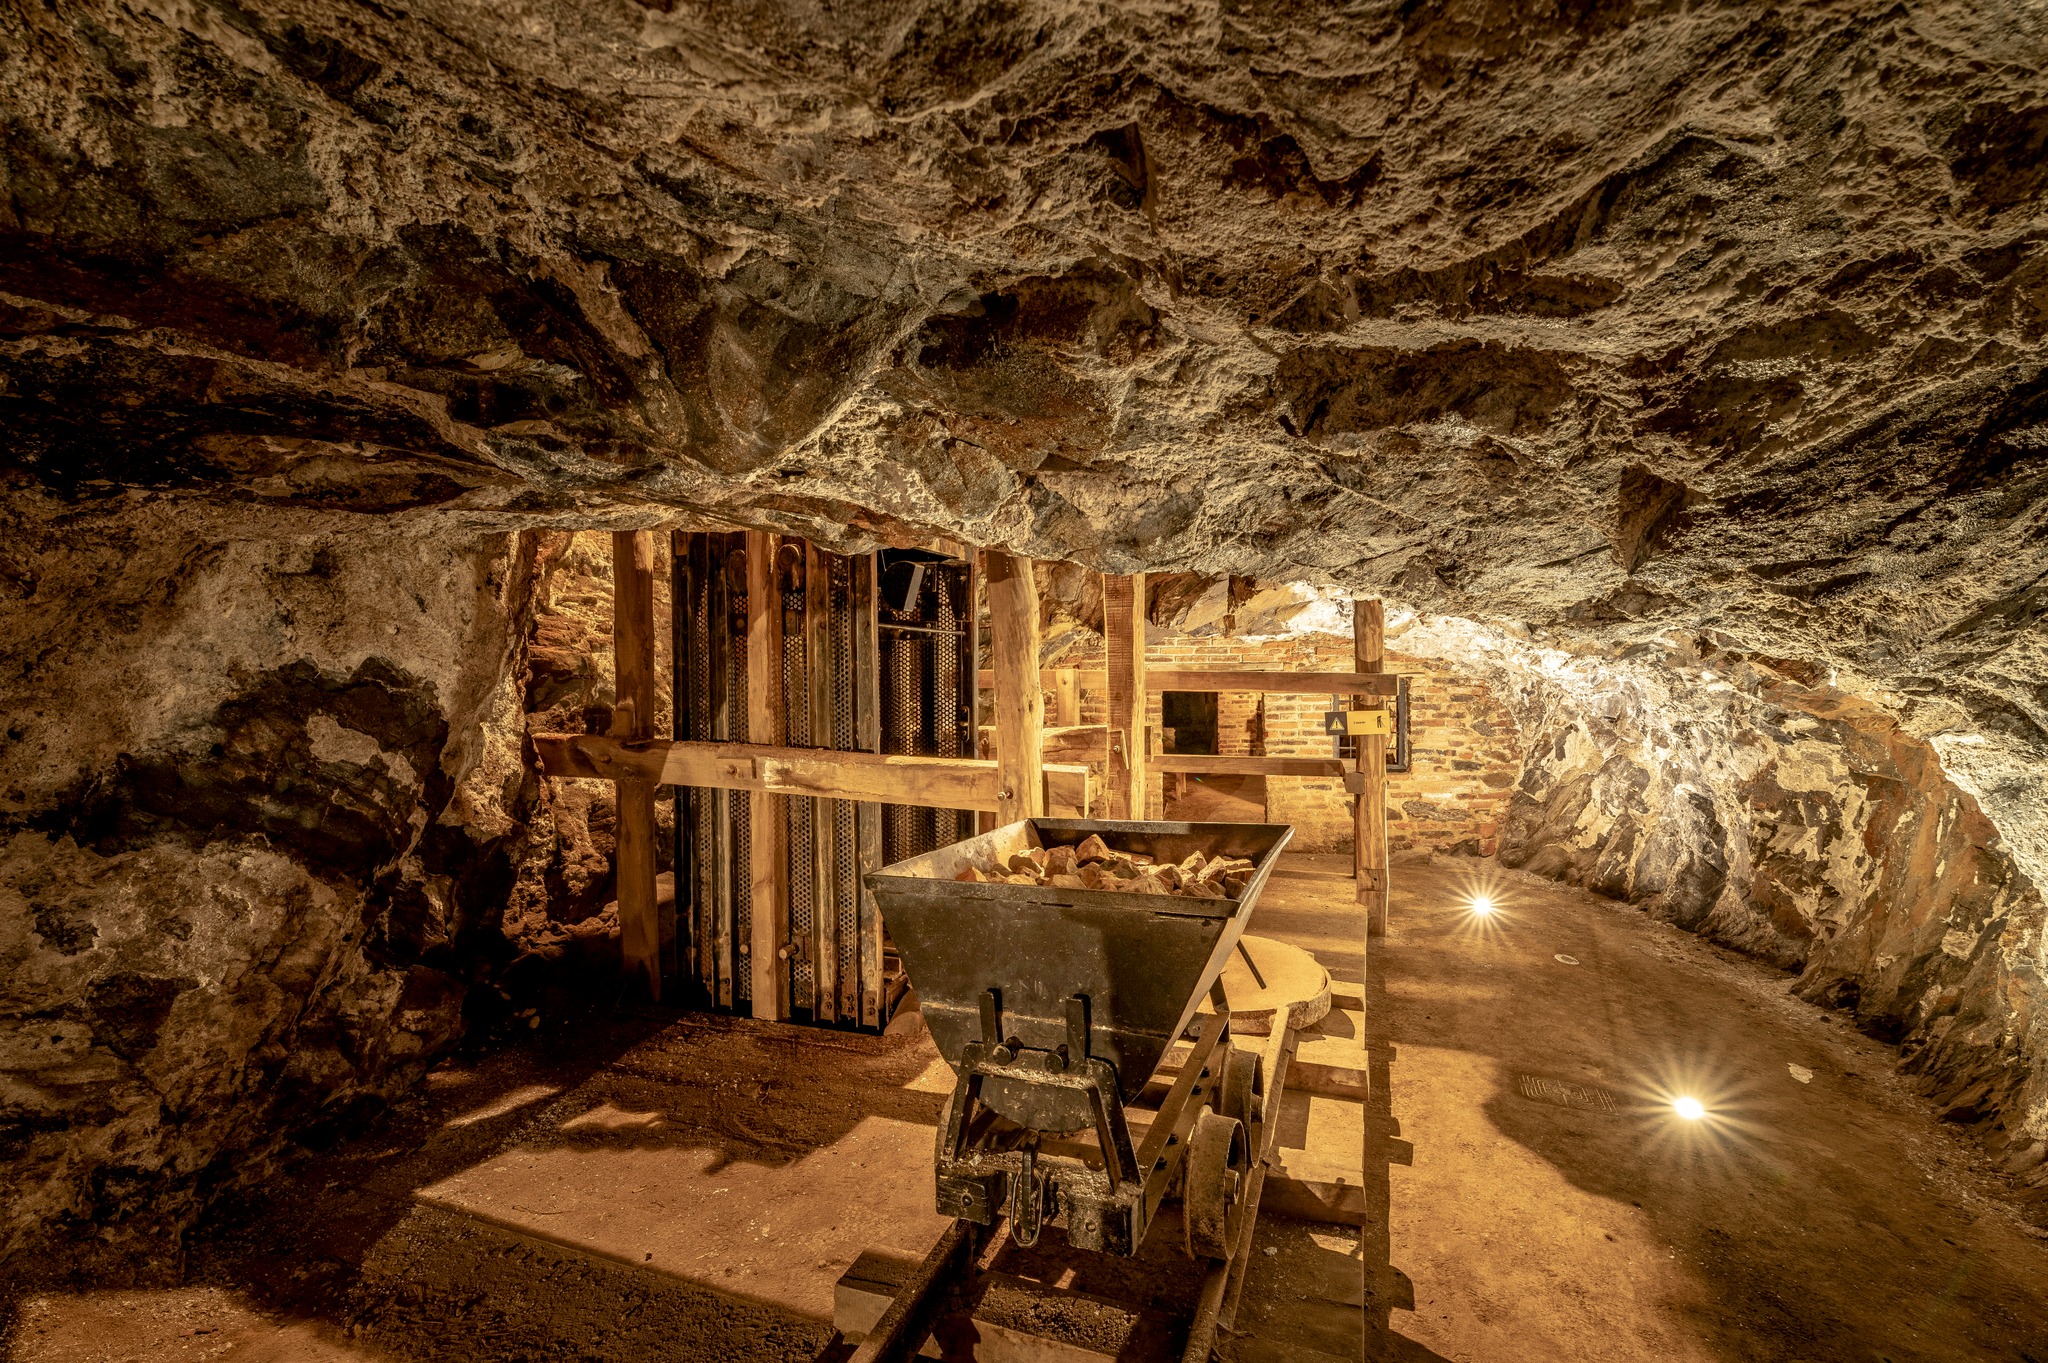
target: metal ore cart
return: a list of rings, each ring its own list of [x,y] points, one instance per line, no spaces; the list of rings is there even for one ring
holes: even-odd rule
[[[1254,1159],[1247,1135],[1259,1122],[1263,1085],[1259,1052],[1233,1047],[1218,980],[1293,829],[1285,825],[1029,819],[871,873],[866,877],[917,994],[931,1035],[956,1075],[935,1152],[938,1211],[985,1227],[1006,1215],[1011,1239],[1030,1246],[1046,1223],[1060,1222],[1074,1247],[1128,1256],[1136,1254],[1165,1199],[1178,1194],[1189,1256],[1228,1260],[1238,1239],[1240,1198]],[[1233,897],[1209,898],[954,880],[965,867],[1001,864],[1025,848],[1080,843],[1093,834],[1115,851],[1179,862],[1191,852],[1250,859],[1254,869]],[[1153,1077],[1169,1047],[1193,1031],[1192,1050],[1135,1148],[1126,1111]]]

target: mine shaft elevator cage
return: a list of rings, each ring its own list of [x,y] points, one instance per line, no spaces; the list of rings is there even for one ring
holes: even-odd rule
[[[735,533],[679,534],[673,555],[674,725],[679,738],[952,757],[974,756],[977,635],[973,567],[966,561],[909,549],[842,557],[790,539],[779,544],[774,575],[780,606],[780,712],[775,734],[749,733],[748,604],[747,536]],[[975,835],[974,813],[789,795],[772,800],[787,833],[778,878],[787,891],[788,935],[783,947],[791,1014],[796,1020],[873,1028],[884,1026],[903,985],[876,904],[861,883],[862,873]],[[741,791],[679,787],[676,793],[677,969],[712,1006],[745,1012],[751,1005],[754,886],[749,797]]]

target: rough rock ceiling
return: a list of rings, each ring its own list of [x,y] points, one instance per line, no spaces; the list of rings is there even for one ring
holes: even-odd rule
[[[1707,626],[1768,652],[1823,658],[1927,731],[1966,722],[2018,763],[2048,734],[2048,219],[2048,12],[2035,5],[1223,4],[420,3],[25,4],[0,15],[0,404],[10,434],[0,457],[20,493],[86,518],[149,494],[277,507],[280,524],[433,511],[437,527],[721,516],[835,541],[939,533],[1087,563],[1375,586],[1418,605],[1625,638]]]

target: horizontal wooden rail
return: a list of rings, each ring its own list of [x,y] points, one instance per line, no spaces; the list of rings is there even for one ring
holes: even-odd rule
[[[1150,771],[1226,775],[1266,775],[1341,778],[1348,772],[1348,763],[1334,758],[1197,754],[1164,754],[1151,757],[1147,764]]]
[[[1339,694],[1394,695],[1398,693],[1398,675],[1349,672],[1314,673],[1281,671],[1152,669],[1147,672],[1148,691],[1241,692],[1284,694]]]
[[[1100,762],[1106,759],[1108,738],[1107,725],[1048,726],[1042,730],[1041,752],[1044,761],[1072,763]],[[981,725],[982,752],[990,751],[995,741],[995,728],[991,725]]]
[[[1356,774],[1347,762],[1333,757],[1295,756],[1268,756],[1152,753],[1147,770],[1169,773],[1300,776],[1350,780]],[[1043,757],[1049,762],[1080,764],[1103,762],[1107,754],[1107,726],[1094,725],[1044,729]],[[984,745],[993,741],[993,727],[981,726]]]
[[[895,755],[763,745],[662,740],[626,740],[592,735],[536,735],[533,739],[543,772],[548,776],[616,780],[648,780],[664,785],[730,789],[938,808],[995,811],[998,803],[997,763],[990,760]],[[1085,811],[1090,804],[1087,767],[1049,764],[1045,767],[1048,807]]]
[[[1040,684],[1046,690],[1056,690],[1061,674],[1070,673],[1078,677],[1091,688],[1099,691],[1104,688],[1104,670],[1098,667],[1091,669],[1044,668],[1039,671]],[[977,686],[982,689],[991,689],[994,684],[994,671],[990,668],[980,668],[977,673]]]
[[[1267,670],[1212,670],[1147,668],[1146,683],[1148,692],[1176,691],[1287,694],[1398,695],[1400,678],[1398,674],[1347,672],[1298,672]],[[1100,670],[1077,670],[1086,685],[1099,692],[1106,688],[1105,674]],[[1055,687],[1060,669],[1042,669],[1041,684],[1048,689]],[[980,687],[993,686],[993,672],[983,668],[978,674]]]

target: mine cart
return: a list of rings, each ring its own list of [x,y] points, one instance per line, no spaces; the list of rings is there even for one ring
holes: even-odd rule
[[[1188,1252],[1199,1258],[1226,1258],[1235,1242],[1237,1193],[1251,1166],[1248,1131],[1258,1120],[1262,1089],[1259,1054],[1230,1044],[1229,1014],[1216,983],[1293,828],[1283,825],[1029,819],[883,869],[867,876],[932,1034],[957,1079],[937,1136],[936,1177],[939,1212],[987,1226],[1006,1213],[1012,1238],[1027,1246],[1056,1218],[1076,1248],[1134,1255],[1168,1193],[1180,1195]],[[1135,1149],[1126,1115],[1172,1045],[1186,1035],[1193,1041],[1176,1079]]]

